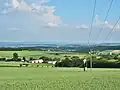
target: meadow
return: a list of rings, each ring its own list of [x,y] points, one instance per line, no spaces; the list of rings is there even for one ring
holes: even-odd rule
[[[120,86],[120,69],[93,69],[91,73],[89,69],[85,72],[84,73],[82,68],[11,68],[3,67],[5,68],[0,68],[0,89],[3,90],[119,90]]]
[[[70,56],[68,57],[76,56],[83,57],[87,54],[83,53],[78,53],[72,52],[68,52],[54,51],[32,51],[24,50],[22,51],[0,51],[0,57],[11,58],[12,58],[13,53],[16,53],[14,52],[18,53],[19,57],[22,57],[20,58],[25,57],[29,59],[31,57],[36,58],[40,58],[41,56],[45,56],[51,58],[61,58],[61,59],[66,57],[63,56]],[[58,55],[56,55],[57,52]]]

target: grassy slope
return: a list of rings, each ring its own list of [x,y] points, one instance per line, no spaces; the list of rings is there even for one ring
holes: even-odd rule
[[[87,54],[74,53],[64,52],[60,52],[48,51],[50,52],[46,51],[0,51],[0,57],[5,57],[12,58],[12,55],[14,52],[18,53],[20,57],[23,57],[24,56],[28,58],[32,57],[37,58],[42,57],[40,56],[45,56],[53,58],[55,57],[60,58],[64,58],[65,55],[70,56],[74,56],[85,57],[83,56]],[[55,53],[59,53],[59,55],[55,55]]]
[[[3,90],[119,90],[120,86],[120,70],[110,69],[94,69],[92,73],[88,72],[82,72],[82,70],[81,69],[59,68],[0,68],[0,89]]]

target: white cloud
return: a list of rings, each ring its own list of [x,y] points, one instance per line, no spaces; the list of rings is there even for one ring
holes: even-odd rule
[[[53,27],[59,27],[59,25],[51,23],[48,23],[48,26]]]
[[[106,31],[105,27],[106,28],[112,30],[114,28],[114,30],[120,30],[120,24],[118,24],[114,27],[114,24],[110,24],[108,21],[104,21],[100,20],[100,16],[97,14],[94,19],[93,26],[93,28],[95,28],[99,30],[99,29],[103,27]],[[92,24],[86,25],[88,24],[80,24],[82,25],[77,25],[76,28],[79,29],[89,29],[91,25]]]
[[[19,0],[12,0],[12,5],[14,8],[18,8],[20,4],[18,1]]]
[[[17,28],[8,28],[8,30],[13,31],[19,31],[21,29]]]
[[[88,26],[83,24],[82,26],[81,24],[81,28],[88,29],[90,27]]]
[[[107,21],[103,22],[105,21],[101,21],[99,16],[98,13],[95,17],[93,26],[102,27],[106,28],[113,29],[113,26],[115,30],[118,29],[120,29],[120,25],[119,24],[114,27],[114,24],[111,24]]]
[[[37,15],[37,20],[38,20],[40,21],[36,24],[40,23],[40,26],[43,27],[51,28],[52,27],[60,27],[58,26],[62,25],[60,26],[67,27],[65,26],[70,27],[72,26],[68,24],[65,24],[61,25],[62,23],[61,17],[56,15],[55,14],[56,9],[55,6],[48,6],[44,4],[50,2],[47,0],[39,0],[39,4],[34,2],[30,4],[27,3],[26,0],[11,0],[12,3],[5,2],[4,5],[6,7],[10,8],[11,5],[11,9],[10,10],[12,11],[7,10],[9,9],[4,9],[1,13],[1,14],[5,14],[11,12],[19,11],[20,12],[28,12],[33,13]],[[113,28],[113,24],[109,24],[108,20],[107,22],[106,20],[105,22],[101,20],[99,14],[97,14],[94,19],[93,28],[96,27],[99,29],[99,27],[100,29],[103,24],[105,28],[113,29],[111,28]],[[82,24],[80,25],[74,26],[72,25],[75,29],[75,27],[78,29],[88,29],[90,28],[90,24]],[[116,29],[120,29],[120,25],[118,25],[117,24]],[[42,23],[44,24],[41,24]]]
[[[23,0],[12,0],[12,4],[13,8],[19,11],[26,11],[31,12],[32,11],[32,7],[31,7]]]
[[[29,12],[34,13],[40,17],[38,18],[40,21],[41,22],[47,23],[45,24],[48,25],[52,27],[55,26],[59,26],[62,22],[61,18],[59,17],[61,16],[56,16],[55,13],[56,9],[55,11],[55,6],[49,6],[43,5],[49,1],[47,0],[39,0],[40,4],[37,4],[33,2],[32,4],[28,4],[25,0],[11,0],[12,3],[10,4],[7,2],[4,3],[4,6],[8,9],[3,9],[5,10],[1,11],[1,14],[4,14],[17,11],[22,12]],[[7,10],[9,9],[12,11]],[[7,7],[10,6],[12,7]]]
[[[47,0],[40,0],[40,3],[43,4],[49,1]]]
[[[89,29],[89,26],[84,24],[76,26],[77,29]]]

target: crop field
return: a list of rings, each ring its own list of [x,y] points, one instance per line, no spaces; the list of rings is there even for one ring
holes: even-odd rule
[[[79,68],[26,68],[24,67],[20,68],[13,68],[3,67],[1,68],[0,69],[0,89],[3,90],[120,90],[120,69],[93,69],[91,73],[90,70],[83,72],[83,69]]]
[[[68,56],[69,57],[76,56],[83,57],[87,54],[83,53],[80,53],[68,52],[52,51],[29,51],[25,50],[27,51],[0,51],[0,57],[3,57],[12,58],[12,54],[16,52],[16,54],[17,52],[20,57],[21,57],[25,56],[23,57],[30,58],[30,57],[37,58],[41,58],[39,57],[44,56],[53,58],[57,57],[55,58],[66,58],[63,56]],[[56,55],[57,52],[58,55]]]

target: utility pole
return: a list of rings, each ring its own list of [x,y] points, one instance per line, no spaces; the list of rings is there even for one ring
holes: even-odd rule
[[[83,61],[84,65],[84,71],[88,70],[87,69],[87,65],[86,61],[88,60],[84,59]]]
[[[91,49],[89,53],[90,55],[90,71],[92,71],[92,54]]]

